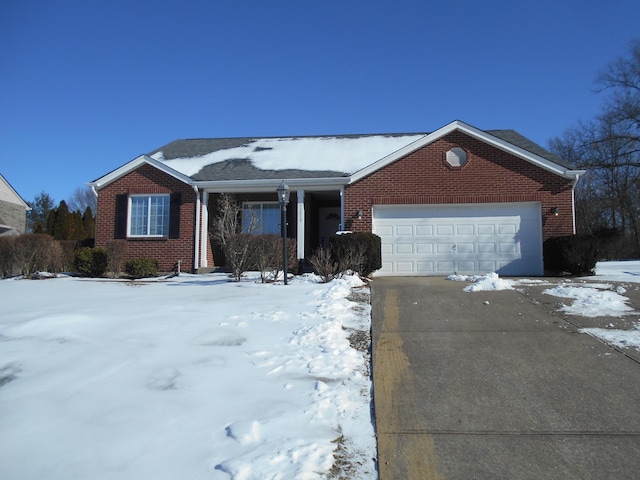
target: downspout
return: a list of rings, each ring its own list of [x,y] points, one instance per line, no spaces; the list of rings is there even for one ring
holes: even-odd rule
[[[571,190],[572,198],[572,215],[573,231],[572,229],[574,236],[576,233],[576,223],[575,202],[575,188],[578,182],[580,176],[579,174],[575,174],[575,176],[572,182],[572,192]]]
[[[196,195],[195,219],[194,254],[193,266],[196,272],[199,267],[199,248],[200,226],[200,196],[198,188],[195,184],[193,188]]]
[[[94,213],[93,211],[94,217],[94,243],[97,236],[97,225],[98,227],[97,219],[98,217],[97,212],[97,202],[96,205],[96,210]],[[95,187],[95,185],[91,184],[93,185],[90,185],[91,190],[97,199],[98,197],[98,193]]]
[[[345,210],[344,187],[340,187],[340,216],[341,222],[339,227],[340,231],[344,231],[345,229]]]

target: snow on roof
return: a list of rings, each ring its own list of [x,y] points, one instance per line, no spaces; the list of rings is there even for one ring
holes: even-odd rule
[[[190,177],[195,175],[208,165],[235,160],[249,160],[256,169],[263,170],[284,170],[291,169],[307,171],[330,171],[351,174],[424,137],[425,134],[400,134],[398,135],[375,135],[320,137],[291,137],[247,139],[239,145],[222,148],[200,155],[193,156],[165,155],[163,151],[173,144],[167,145],[151,155],[151,157],[162,162],[181,173]],[[185,139],[174,143],[190,141]]]

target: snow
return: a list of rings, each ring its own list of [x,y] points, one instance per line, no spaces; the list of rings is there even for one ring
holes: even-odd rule
[[[559,310],[565,314],[592,318],[599,317],[620,317],[639,314],[627,304],[630,298],[624,296],[628,287],[603,282],[622,282],[626,284],[640,283],[640,261],[615,261],[613,262],[599,262],[596,266],[596,275],[580,278],[575,281],[561,281],[551,288],[546,289],[541,293],[562,298],[569,298],[575,300],[569,305],[562,305]],[[512,279],[502,279],[494,272],[483,275],[449,275],[447,280],[473,283],[463,288],[467,292],[483,292],[515,289],[517,286],[550,284],[550,280]],[[591,335],[618,347],[633,347],[640,350],[640,320],[632,330],[615,329],[611,322],[606,328],[581,328],[580,332]],[[485,300],[484,305],[490,305]]]
[[[587,317],[597,317],[604,316],[619,317],[634,313],[633,309],[626,304],[628,298],[615,291],[607,290],[613,287],[611,285],[587,286],[577,286],[562,283],[551,289],[544,290],[542,293],[563,298],[571,298],[575,300],[571,305],[563,305],[560,310],[570,315],[577,315]]]
[[[637,322],[633,330],[623,330],[599,328],[582,328],[580,331],[601,339],[607,343],[612,344],[620,348],[628,347],[632,347],[640,351],[640,322]]]
[[[520,285],[530,285],[547,283],[546,281],[526,279],[513,280],[500,278],[498,274],[494,272],[492,272],[482,275],[465,275],[455,274],[447,276],[447,280],[465,282],[472,282],[472,284],[464,288],[464,291],[469,292],[492,291],[511,290]]]
[[[609,281],[640,283],[640,260],[635,261],[621,261],[599,262],[596,266],[596,275],[592,277],[584,277],[584,279],[595,280],[605,278]]]
[[[320,285],[313,276],[293,278],[289,285],[256,283],[256,277],[234,284],[221,274],[204,275],[182,275],[164,281],[146,282],[97,281],[72,278],[0,281],[3,310],[0,327],[0,433],[6,440],[0,450],[0,477],[4,479],[143,479],[325,479],[340,448],[354,469],[350,478],[365,480],[377,478],[374,461],[376,445],[370,410],[371,388],[367,355],[351,347],[348,337],[351,330],[370,330],[370,309],[345,299],[354,288],[366,289],[358,277],[348,276]]]
[[[251,140],[242,146],[220,150],[204,155],[196,157],[165,159],[161,151],[151,156],[185,175],[192,176],[208,165],[234,159],[249,159],[256,168],[264,170],[281,170],[290,169],[313,170],[327,170],[348,173],[354,173],[408,145],[424,137],[424,134],[394,136],[376,135],[357,137],[307,137],[267,138]]]

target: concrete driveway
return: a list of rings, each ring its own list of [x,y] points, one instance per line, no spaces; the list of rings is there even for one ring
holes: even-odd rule
[[[473,479],[617,479],[640,477],[640,366],[638,352],[615,349],[577,330],[579,326],[603,326],[613,319],[566,319],[555,311],[560,298],[542,295],[542,287],[526,287],[523,292],[511,291],[467,293],[462,290],[467,284],[428,277],[424,278],[379,278],[372,281],[373,359],[374,398],[380,480]],[[640,301],[637,291],[631,302]]]

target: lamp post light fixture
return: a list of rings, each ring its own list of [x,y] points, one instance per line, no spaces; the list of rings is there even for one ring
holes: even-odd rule
[[[283,263],[284,285],[288,285],[287,278],[288,263],[287,254],[287,227],[286,216],[287,204],[289,203],[290,193],[290,187],[282,181],[277,190],[281,213],[281,234],[283,242]]]

